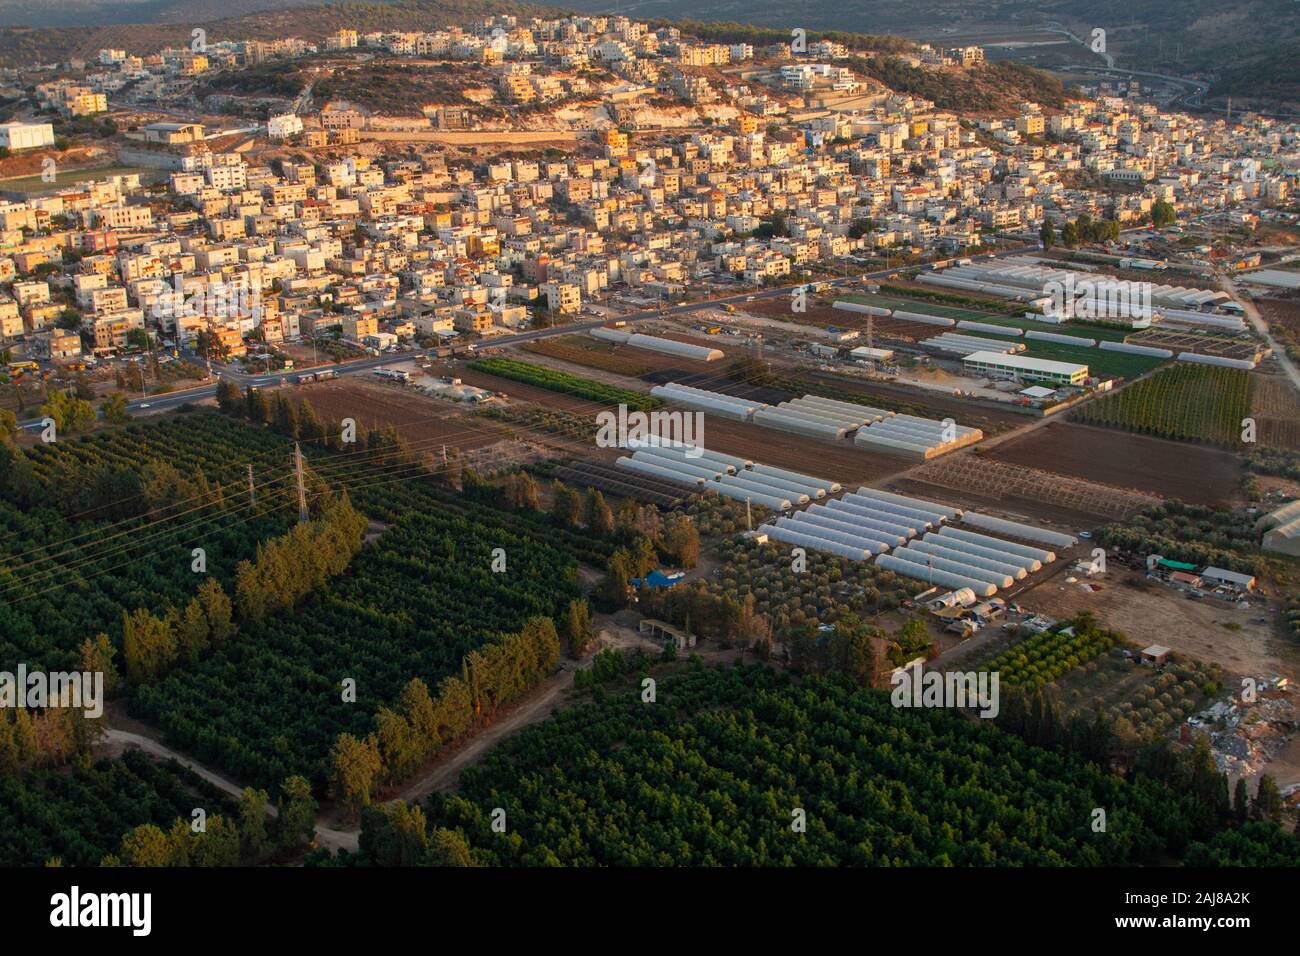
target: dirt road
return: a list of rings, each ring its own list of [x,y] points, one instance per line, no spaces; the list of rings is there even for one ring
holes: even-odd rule
[[[131,747],[139,749],[159,759],[171,759],[194,772],[208,782],[238,800],[245,788],[209,769],[191,758],[172,749],[157,739],[134,732],[110,727],[106,731],[99,746],[109,748],[114,754]],[[276,807],[268,804],[267,810],[269,815],[273,817],[277,815]]]
[[[1294,388],[1300,392],[1300,371],[1287,354],[1284,346],[1274,338],[1267,323],[1251,299],[1238,296],[1236,286],[1230,282],[1225,281],[1223,287],[1243,309],[1253,328],[1266,340],[1282,370]]]

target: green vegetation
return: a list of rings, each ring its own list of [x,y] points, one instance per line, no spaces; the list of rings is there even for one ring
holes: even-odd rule
[[[1245,370],[1204,365],[1176,364],[1151,377],[1084,405],[1071,413],[1071,420],[1170,439],[1206,442],[1229,446],[1239,446],[1243,419],[1249,412],[1249,377]]]
[[[94,866],[118,847],[121,839],[132,827],[150,823],[165,827],[181,816],[188,822],[192,809],[202,806],[209,814],[233,811],[233,803],[222,792],[191,771],[172,761],[156,762],[137,750],[126,750],[120,759],[101,761],[92,766],[73,766],[67,769],[38,771],[27,775],[0,774],[0,866],[40,866],[55,858],[67,866]]]
[[[1166,360],[1154,357],[1110,351],[1084,346],[1075,346],[1046,342],[1035,342],[1031,340],[1025,343],[1030,346],[1023,354],[1030,357],[1088,365],[1090,374],[1104,377],[1115,376],[1131,379],[1136,378],[1162,365]]]
[[[1010,61],[982,64],[961,73],[930,70],[912,66],[898,58],[873,56],[868,58],[855,57],[848,62],[852,69],[879,81],[894,90],[932,100],[938,108],[965,112],[988,111],[1026,100],[1057,108],[1065,104],[1064,87],[1059,80],[1047,73],[1028,66]]]
[[[798,573],[790,567],[789,549],[771,545],[760,548],[736,538],[719,549],[725,563],[718,574],[667,590],[644,595],[640,601],[643,612],[690,628],[702,635],[749,646],[768,632],[781,642],[820,624],[832,624],[848,615],[868,615],[898,607],[923,587],[865,562],[856,562],[815,551],[807,553],[807,570]]]
[[[1085,616],[1062,624],[1027,638],[980,666],[980,670],[999,673],[1001,682],[1032,688],[1054,683],[1067,673],[1103,654],[1123,639],[1118,633],[1101,628],[1092,617]]]
[[[376,728],[377,710],[396,703],[413,677],[440,689],[453,674],[459,679],[475,652],[486,653],[489,645],[508,643],[533,617],[560,617],[577,593],[574,561],[544,540],[521,538],[493,524],[412,511],[397,520],[376,544],[360,553],[347,575],[318,589],[295,614],[275,616],[242,627],[239,635],[193,667],[175,670],[166,679],[140,687],[133,695],[132,711],[164,729],[172,740],[201,759],[214,761],[249,782],[263,787],[298,772],[323,788],[330,748],[342,734],[363,742]],[[505,549],[506,573],[492,572],[495,548]],[[479,675],[484,695],[498,693],[486,667]],[[346,699],[344,680],[356,681],[355,703]],[[473,699],[473,716],[485,711],[485,698]]]
[[[659,679],[655,703],[643,703],[639,687],[596,687],[592,702],[576,706],[502,744],[462,776],[457,794],[432,796],[412,827],[394,828],[395,811],[367,817],[361,862],[389,864],[446,863],[445,846],[456,845],[462,865],[826,866],[831,865],[1110,865],[1154,863],[1199,852],[1195,842],[1214,838],[1220,823],[1206,793],[1216,785],[1201,763],[1176,761],[1167,784],[1145,775],[1130,782],[1104,772],[1080,753],[1060,753],[982,721],[965,719],[948,710],[895,708],[885,693],[855,688],[845,679],[806,677],[798,684],[764,667],[707,668],[697,660]],[[1269,836],[1241,829],[1245,854],[1268,846],[1290,861],[1300,859],[1300,842],[1288,851]],[[1095,806],[1108,807],[1107,833],[1093,833],[1089,823]],[[492,833],[490,816],[497,806],[505,810],[510,837]]]
[[[1142,558],[1154,554],[1172,560],[1201,565],[1210,565],[1252,574],[1261,574],[1265,565],[1258,551],[1258,538],[1254,530],[1254,517],[1244,512],[1232,512],[1168,500],[1121,523],[1107,524],[1100,530],[1099,539],[1103,546],[1128,551]]]
[[[490,358],[473,361],[469,364],[472,369],[558,392],[572,395],[609,405],[625,404],[629,409],[645,411],[662,404],[660,400],[647,394],[630,390],[583,378],[579,376],[508,358]]]
[[[549,408],[542,405],[512,403],[508,405],[485,405],[478,413],[494,420],[527,428],[540,430],[577,440],[593,441],[600,428],[593,415],[581,415],[560,409]]]
[[[1117,734],[1123,735],[1131,727],[1133,732],[1146,739],[1167,733],[1205,706],[1207,699],[1221,692],[1221,670],[1217,664],[1205,667],[1196,661],[1182,661],[1174,660],[1150,683],[1143,686],[1134,698],[1106,710],[1106,717],[1112,721]]]
[[[1248,452],[1246,459],[1246,468],[1253,473],[1288,478],[1292,480],[1300,481],[1300,452],[1270,447],[1259,447]]]
[[[1002,313],[1012,316],[1019,316],[1024,310],[1023,304],[988,300],[946,291],[887,283],[880,283],[881,292],[889,295],[870,293],[857,293],[836,297],[849,301],[895,309],[911,310],[959,320],[984,321],[994,321]]]
[[[255,555],[257,543],[283,533],[289,526],[292,503],[287,486],[291,450],[277,437],[210,414],[192,414],[149,425],[138,425],[18,450],[0,441],[0,669],[11,669],[21,660],[33,669],[66,670],[78,664],[81,642],[103,630],[121,653],[124,613],[140,609],[163,617],[170,607],[184,607],[206,576],[233,594],[237,563]],[[247,501],[245,462],[252,462],[261,494],[255,506]],[[195,574],[193,548],[202,546],[206,570]]]

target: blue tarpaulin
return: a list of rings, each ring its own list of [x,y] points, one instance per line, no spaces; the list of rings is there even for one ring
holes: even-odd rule
[[[680,571],[670,576],[659,570],[655,570],[647,574],[644,579],[633,579],[631,583],[635,587],[645,586],[651,589],[655,589],[671,587],[680,582],[684,576]]]

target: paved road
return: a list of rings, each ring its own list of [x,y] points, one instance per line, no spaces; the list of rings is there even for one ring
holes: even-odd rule
[[[789,296],[797,286],[791,285],[676,305],[660,310],[649,310],[610,317],[630,324],[664,317],[688,314],[703,308],[730,304],[741,305],[750,300],[763,300]],[[479,348],[506,346],[593,329],[606,323],[610,319],[598,318],[554,327],[498,336],[478,343]],[[212,384],[130,401],[126,406],[128,412],[164,410],[215,396],[216,385]],[[371,356],[333,365],[320,366],[321,369],[332,369],[337,376],[357,374],[405,360],[419,353],[398,353],[378,356]],[[274,386],[296,373],[248,375],[225,368],[219,377],[228,378],[245,388]],[[896,267],[875,272],[826,280],[829,285],[836,288],[860,284],[865,279],[882,279],[907,267]],[[1020,255],[1039,251],[1031,246],[1000,251],[972,258],[976,261]],[[22,422],[23,429],[38,430],[41,426],[40,418]]]

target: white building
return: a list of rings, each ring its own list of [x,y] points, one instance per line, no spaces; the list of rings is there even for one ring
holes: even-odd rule
[[[23,123],[15,121],[0,125],[0,146],[13,151],[51,146],[54,142],[53,126],[48,123]]]
[[[304,128],[300,117],[295,114],[282,114],[270,117],[267,124],[268,134],[271,139],[284,139],[302,133]]]

